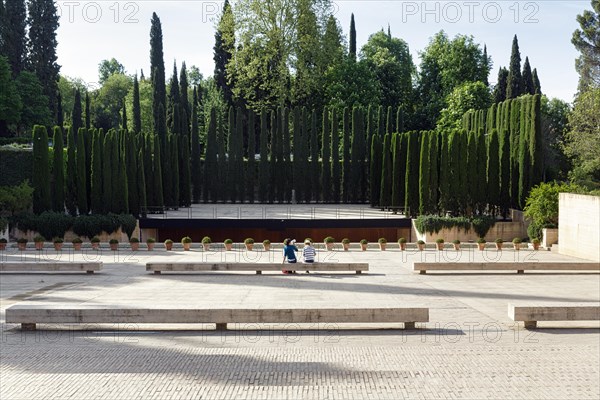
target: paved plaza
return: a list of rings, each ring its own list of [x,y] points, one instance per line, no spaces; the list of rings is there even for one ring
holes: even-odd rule
[[[104,270],[96,274],[0,274],[0,318],[2,323],[0,361],[0,399],[83,399],[387,399],[410,398],[443,399],[461,398],[480,399],[596,399],[600,398],[600,327],[598,322],[539,322],[539,329],[527,331],[507,317],[508,303],[541,305],[562,303],[595,304],[600,303],[600,275],[596,273],[529,272],[435,273],[420,275],[412,271],[413,262],[455,259],[456,251],[399,252],[396,245],[387,250],[317,252],[320,261],[369,262],[371,270],[366,274],[318,273],[291,275],[265,272],[261,275],[246,273],[149,274],[145,270],[146,261],[208,261],[281,262],[279,250],[247,252],[243,250],[204,253],[196,243],[193,251],[111,251],[62,252],[62,261],[103,261]],[[229,332],[214,332],[214,325],[110,325],[62,326],[40,325],[36,332],[21,332],[18,325],[3,323],[6,308],[15,305],[104,305],[128,307],[216,308],[429,307],[430,323],[418,324],[415,331],[403,331],[402,324],[374,325],[347,325],[325,324],[310,326],[233,324]],[[483,261],[485,257],[502,261],[584,261],[550,252],[506,249],[501,252],[466,249],[460,252],[460,261]],[[20,254],[12,249],[2,253],[2,261],[57,259],[54,250]]]

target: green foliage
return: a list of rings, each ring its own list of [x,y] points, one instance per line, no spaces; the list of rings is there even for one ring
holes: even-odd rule
[[[542,183],[533,188],[530,192],[525,204],[524,215],[534,223],[543,227],[547,226],[558,226],[558,213],[559,193],[577,193],[582,191],[581,187],[575,184],[560,183],[554,182]]]
[[[11,186],[18,185],[27,180],[31,181],[33,177],[33,153],[31,149],[25,149],[14,146],[2,146],[0,149],[0,172],[0,186]]]
[[[32,205],[34,189],[30,185],[27,180],[19,185],[11,186],[0,186],[0,208],[1,212],[0,216],[12,216],[29,210]]]
[[[415,227],[420,234],[427,233],[432,234],[436,234],[444,229],[448,229],[457,228],[466,232],[473,230],[479,237],[483,237],[486,235],[490,228],[494,226],[496,220],[492,217],[481,216],[472,218],[460,217],[443,217],[432,215],[421,215],[415,219]]]
[[[22,231],[34,231],[45,237],[64,237],[65,233],[72,227],[75,220],[74,218],[61,212],[55,212],[47,211],[38,215],[32,214],[21,214],[15,218],[15,222],[18,228]]]
[[[78,211],[80,215],[88,213],[87,175],[86,158],[84,143],[84,137],[86,134],[86,128],[80,128],[77,137],[77,145],[76,166],[77,176],[76,174],[77,205]]]
[[[600,82],[600,72],[598,68],[600,64],[600,50],[598,46],[598,32],[600,32],[600,2],[597,0],[592,0],[591,5],[593,10],[586,10],[581,14],[577,16],[577,20],[579,27],[573,34],[571,42],[581,54],[576,61],[576,68],[580,76],[578,88],[580,95],[588,90],[594,88],[598,89]]]
[[[451,93],[445,98],[446,107],[441,110],[440,117],[437,122],[437,126],[440,130],[459,128],[461,125],[461,121],[462,117],[467,111],[472,109],[479,110],[488,108],[491,104],[491,96],[488,88],[483,82],[466,82],[459,86],[455,87]]]
[[[15,82],[19,96],[22,102],[22,106],[19,125],[19,131],[24,133],[31,130],[35,124],[42,125],[50,125],[53,119],[49,109],[49,99],[43,92],[43,88],[38,78],[34,73],[27,71],[22,71],[18,76]]]
[[[45,211],[52,209],[52,202],[50,186],[49,154],[48,147],[48,136],[46,128],[47,127],[36,125],[33,132],[33,178],[32,185],[34,190],[33,195],[33,208],[35,213],[39,214]]]
[[[507,87],[506,98],[511,99],[519,97],[520,95],[524,93],[523,83],[521,71],[521,59],[518,42],[516,34],[513,39],[511,57],[510,59],[509,72],[507,80]]]
[[[64,212],[65,194],[65,188],[64,165],[63,132],[62,128],[56,126],[54,129],[53,144],[52,189],[52,206],[54,211],[59,212]]]

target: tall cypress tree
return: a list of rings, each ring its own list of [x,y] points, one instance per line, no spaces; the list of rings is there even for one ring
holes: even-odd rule
[[[279,182],[278,181],[279,177],[279,173],[277,169],[277,151],[279,138],[278,133],[278,125],[279,127],[277,116],[278,112],[276,110],[272,110],[270,116],[270,134],[271,140],[270,155],[269,159],[270,163],[270,169],[271,183],[269,186],[269,203],[272,203],[276,200]],[[319,175],[317,170],[317,180],[319,179]]]
[[[498,133],[496,129],[493,129],[490,134],[487,145],[487,189],[486,194],[490,205],[496,206],[500,205],[500,162],[499,158],[500,154]],[[491,209],[495,214],[495,207]]]
[[[164,144],[166,137],[166,117],[165,113],[166,101],[166,93],[165,70],[163,50],[163,41],[162,28],[160,20],[156,13],[153,13],[151,22],[150,39],[150,47],[151,74],[153,93],[152,104],[154,128],[154,132],[159,135],[160,142]]]
[[[201,153],[198,122],[198,101],[196,88],[194,86],[193,93],[193,97],[191,119],[191,172],[192,194],[193,203],[200,203],[202,194],[202,172]]]
[[[86,155],[84,142],[86,133],[84,128],[79,128],[77,139],[76,166],[77,172],[76,177],[77,205],[78,211],[80,215],[84,215],[88,213],[87,177],[87,172]]]
[[[532,77],[534,89],[534,94],[542,94],[540,81],[539,80],[538,76],[537,69],[534,68],[532,73]]]
[[[419,160],[419,214],[423,215],[430,212],[428,205],[430,201],[429,195],[430,195],[429,187],[430,173],[430,159],[429,161],[430,153],[430,132],[423,132],[422,135]]]
[[[381,209],[384,209],[391,207],[392,183],[392,163],[391,134],[385,134],[383,142],[383,150],[381,174],[381,178],[379,201]]]
[[[56,116],[56,125],[62,128],[64,128],[64,115],[62,105],[62,97],[60,91],[57,94],[57,108],[55,118]]]
[[[507,86],[506,99],[512,99],[518,97],[523,93],[523,81],[521,73],[521,59],[518,42],[516,34],[513,39],[511,56],[510,61],[509,68],[509,72],[507,80]]]
[[[357,55],[356,29],[355,24],[355,20],[354,15],[352,12],[351,19],[350,28],[349,49],[349,59],[354,62],[356,61]]]
[[[500,67],[498,74],[498,81],[494,89],[493,94],[494,102],[497,103],[503,102],[506,98],[507,91],[507,87],[509,71],[505,67]]]
[[[503,217],[506,218],[510,204],[511,193],[510,191],[511,185],[510,172],[511,174],[510,141],[510,137],[507,129],[504,127],[499,136],[499,148],[500,146],[499,161],[500,177],[499,181],[500,187],[499,202],[498,204]]]
[[[180,116],[181,118],[181,100],[177,68],[176,63],[174,63],[173,70],[173,74],[170,81],[169,92],[167,99],[167,116],[166,114],[167,125],[170,133],[179,135],[182,134]]]
[[[359,118],[358,125],[359,131],[357,135],[358,145],[358,156],[359,168],[358,172],[359,176],[359,186],[358,201],[362,203],[367,202],[368,182],[368,165],[365,161],[367,157],[367,151],[366,134],[364,116],[364,111],[361,107],[359,110]]]
[[[331,153],[331,144],[330,129],[331,127],[329,119],[329,110],[325,108],[323,109],[322,128],[322,151],[321,155],[322,165],[321,175],[322,193],[322,198],[324,203],[331,203],[331,165],[330,161]]]
[[[391,207],[395,210],[404,206],[405,196],[405,178],[406,156],[406,150],[405,135],[401,133],[397,133],[393,135],[392,142],[393,151],[392,158],[392,186]]]
[[[283,200],[288,203],[291,202],[291,188],[283,182],[290,178],[293,178],[290,159],[291,151],[291,144],[289,124],[289,108],[284,107],[282,117],[282,155],[282,166],[281,171],[283,175],[281,180],[281,184],[283,195]]]
[[[8,60],[11,70],[13,79],[16,79],[20,72],[25,69],[27,52],[26,21],[26,8],[24,0],[8,0],[4,6],[4,11],[0,21],[2,26],[0,29],[0,54],[4,55]]]
[[[57,46],[56,32],[59,25],[59,19],[56,6],[54,0],[29,0],[28,5],[28,21],[29,29],[28,52],[28,65],[36,74],[42,86],[44,95],[48,98],[51,115],[57,115],[57,97],[60,66],[57,63],[57,56],[56,52]]]
[[[215,65],[214,76],[215,84],[222,92],[227,105],[232,107],[233,103],[233,97],[232,88],[228,80],[228,74],[227,67],[231,60],[235,49],[235,36],[233,11],[230,5],[229,0],[225,0],[222,14],[215,33],[214,58]]]
[[[91,211],[96,214],[103,212],[103,192],[102,187],[103,181],[102,154],[103,142],[99,132],[95,130],[92,139],[91,162],[91,186],[90,184]]]
[[[133,89],[133,132],[137,134],[141,132],[142,128],[141,123],[141,110],[140,99],[139,84],[137,74],[134,76]],[[87,99],[87,93],[86,96]]]
[[[342,172],[342,186],[343,202],[347,204],[350,200],[351,175],[350,162],[351,158],[350,153],[351,146],[350,117],[350,111],[348,107],[345,107],[343,111],[343,149]]]
[[[531,104],[528,97],[521,98],[520,119],[520,132],[518,153],[519,173],[518,198],[518,204],[521,209],[524,207],[525,199],[528,193],[530,185],[531,172],[530,169],[531,160],[530,155],[530,140],[531,136],[530,129],[530,120]]]
[[[523,94],[528,94],[532,95],[535,94],[535,89],[532,72],[530,64],[528,57],[526,57],[523,67],[522,80],[523,78]]]
[[[268,158],[268,112],[264,109],[262,109],[260,115],[260,150],[259,173],[259,189],[258,187],[259,202],[264,203],[267,201],[268,197],[270,177],[270,174]]]
[[[333,201],[336,205],[340,203],[341,195],[341,175],[339,151],[339,124],[336,107],[332,108],[331,128],[331,170],[333,194]]]
[[[82,113],[81,94],[79,89],[77,87],[74,94],[74,103],[72,113],[71,115],[73,131],[75,135],[75,140],[78,141],[79,130],[83,125],[82,117]]]
[[[311,188],[312,195],[315,202],[319,202],[319,194],[321,190],[319,175],[319,146],[317,124],[317,115],[315,110],[313,110],[311,116],[311,127],[310,131],[311,139],[311,174],[313,178],[313,184]]]
[[[228,183],[226,149],[226,137],[227,133],[224,125],[223,116],[217,113],[217,134],[216,139],[218,159],[215,168],[215,183],[213,186],[216,200],[221,200],[225,202],[229,199],[227,197],[228,193],[227,191]]]
[[[65,192],[64,176],[63,149],[63,133],[61,128],[55,125],[53,135],[53,156],[52,173],[53,177],[52,182],[52,209],[57,212],[64,212]]]
[[[311,154],[311,144],[310,146],[311,135],[309,125],[309,116],[306,108],[304,106],[302,109],[301,117],[302,137],[304,138],[303,142],[304,154],[305,177],[305,181],[303,184],[303,197],[305,203],[310,203],[312,199],[312,187],[314,182],[314,178],[312,175],[312,161],[310,160]]]
[[[481,171],[479,174],[479,181],[476,188],[477,195],[476,199],[479,213],[484,213],[488,205],[497,203],[498,196],[490,198],[488,190],[488,183],[487,174],[482,172],[487,171],[488,157],[488,144],[482,128],[477,135],[477,171]],[[497,133],[496,133],[495,155],[498,155]],[[488,139],[491,139],[491,132],[496,130],[493,128],[488,135]],[[497,174],[497,165],[495,168]],[[495,203],[491,203],[492,200]]]
[[[103,158],[102,164],[104,168],[102,176],[103,181],[102,184],[102,198],[103,210],[105,213],[113,211],[113,184],[116,186],[116,182],[113,183],[113,173],[112,172],[114,168],[107,168],[115,164],[111,163],[113,159],[112,154],[114,150],[113,144],[115,132],[114,129],[110,129],[104,137],[102,154]]]
[[[394,118],[393,108],[389,105],[387,109],[386,120],[386,133],[391,135],[391,134],[395,133]]]
[[[227,192],[225,201],[229,200],[233,203],[235,203],[237,194],[236,176],[237,170],[236,165],[237,149],[236,142],[237,138],[236,127],[236,113],[234,107],[229,107],[228,118],[228,129],[227,152],[226,160],[227,164],[227,183],[225,189]]]
[[[439,132],[439,140],[438,142],[440,158],[439,165],[439,197],[438,206],[442,215],[449,210],[451,201],[450,192],[451,191],[452,179],[451,171],[452,167],[450,155],[449,143],[450,133],[446,131]]]
[[[305,159],[305,155],[303,149],[303,142],[305,139],[302,134],[302,120],[301,111],[299,107],[295,107],[293,110],[292,122],[293,128],[293,164],[292,168],[294,179],[293,179],[295,194],[295,200],[300,201],[304,198],[302,190],[305,183],[305,171],[303,163]]]
[[[204,184],[203,199],[206,204],[210,199],[213,203],[217,201],[215,185],[218,177],[217,164],[218,147],[217,146],[217,111],[213,106],[210,110],[210,115],[209,122],[205,155],[204,176]]]
[[[170,163],[172,171],[171,188],[173,194],[172,203],[174,209],[178,209],[180,205],[180,198],[181,194],[180,189],[181,185],[180,162],[181,155],[180,157],[179,141],[180,135],[171,134],[169,138]],[[189,158],[189,152],[188,154],[188,160]]]
[[[66,172],[65,201],[66,207],[69,213],[74,216],[77,214],[77,183],[76,179],[77,173],[76,150],[76,143],[72,127],[69,127],[67,133],[67,153]]]
[[[381,177],[381,167],[382,163],[383,147],[381,142],[381,138],[378,134],[374,134],[371,138],[370,174],[370,198],[371,208],[380,205]]]
[[[510,121],[509,125],[511,157],[511,207],[518,207],[519,187],[519,165],[520,119],[520,100],[516,100],[512,99],[510,103]]]
[[[358,202],[360,192],[361,168],[362,168],[361,157],[361,138],[362,130],[361,132],[360,110],[358,107],[354,107],[352,111],[352,130],[351,153],[351,163],[350,165],[351,171],[349,184],[350,200],[354,203]]]
[[[154,166],[153,135],[148,133],[149,134],[142,134],[144,138],[144,166],[146,167],[144,170],[145,174],[146,192],[146,201],[149,211],[153,212],[158,205],[157,193],[154,192],[155,188],[155,181],[156,177],[154,173]]]
[[[32,183],[33,187],[33,208],[35,213],[38,214],[52,209],[52,200],[50,186],[49,157],[47,127],[36,125],[33,130],[33,179]]]
[[[255,114],[253,110],[248,110],[248,117],[247,131],[248,141],[248,159],[245,177],[246,189],[246,197],[250,204],[254,203],[255,199],[256,164],[255,160],[256,146],[256,131]]]
[[[153,174],[153,187],[155,207],[156,207],[160,210],[164,209],[165,203],[164,205],[163,188],[162,182],[161,161],[161,152],[160,139],[157,134],[154,136],[153,147],[154,151],[153,156],[153,164],[152,168]]]
[[[190,157],[190,151],[188,135],[178,136],[179,173],[180,171],[179,192],[180,192],[179,199],[179,205],[183,207],[188,207],[192,205],[191,190],[191,180]]]
[[[122,113],[121,112],[122,116],[121,128],[126,131],[128,131],[128,119],[126,110],[126,106],[125,102],[123,102]]]
[[[137,164],[136,177],[135,184],[136,182],[137,195],[139,206],[139,217],[145,217],[147,213],[147,207],[146,186],[145,179],[144,156],[143,151],[144,150],[140,149],[137,155]]]
[[[89,94],[86,90],[85,97],[85,126],[87,130],[91,130],[91,103],[89,95]],[[138,94],[138,99],[139,97],[139,92]]]
[[[408,134],[407,141],[407,157],[405,181],[406,185],[405,198],[405,207],[406,211],[410,217],[414,217],[418,214],[420,201],[419,188],[419,172],[420,158],[421,140],[422,132],[413,131]]]
[[[438,211],[439,189],[439,148],[441,137],[439,133],[434,131],[435,132],[430,133],[429,140],[430,140],[429,147],[430,152],[429,157],[430,162],[429,169],[429,200],[427,204],[428,213],[434,213]]]
[[[541,95],[535,95],[530,97],[531,106],[530,129],[530,137],[529,141],[530,145],[531,177],[530,184],[530,188],[542,181],[543,177],[543,166],[544,150],[541,123]]]
[[[395,126],[396,128],[396,132],[400,133],[404,133],[405,120],[403,108],[403,106],[398,106],[396,116],[396,122]]]
[[[124,153],[125,159],[128,194],[128,206],[130,213],[136,216],[140,215],[141,211],[138,187],[138,185],[136,181],[138,177],[137,165],[139,162],[138,157],[138,153],[135,148],[135,134],[129,132],[125,132],[125,155]]]
[[[467,142],[466,161],[468,173],[465,175],[466,183],[466,192],[465,192],[467,203],[467,208],[472,210],[475,209],[478,199],[478,193],[481,175],[485,176],[484,171],[478,169],[478,163],[477,134],[473,131],[469,131],[467,138]]]
[[[190,139],[190,119],[192,112],[188,97],[189,85],[187,75],[187,69],[185,61],[184,61],[181,68],[180,73],[179,83],[180,87],[179,91],[180,97],[180,127],[182,135],[187,135]],[[185,147],[189,147],[189,145]]]
[[[466,213],[469,205],[469,192],[468,182],[469,184],[468,176],[469,172],[468,168],[468,164],[463,161],[465,160],[460,160],[458,163],[459,189],[457,192],[458,196],[457,197],[459,201],[459,206],[458,210],[462,213]],[[465,131],[462,131],[459,136],[459,143],[460,149],[459,153],[463,156],[468,153],[468,149],[469,143],[468,138],[469,134]]]

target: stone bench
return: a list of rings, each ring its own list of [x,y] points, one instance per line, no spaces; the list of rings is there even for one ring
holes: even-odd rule
[[[582,305],[578,306],[572,305],[544,306],[516,306],[510,303],[508,306],[508,316],[514,321],[523,321],[525,329],[532,329],[537,327],[537,321],[600,321],[600,306],[596,305]]]
[[[89,274],[102,270],[103,264],[102,262],[86,262],[82,263],[74,262],[73,263],[69,262],[2,262],[0,265],[0,272],[85,272]]]
[[[414,262],[414,271],[418,271],[422,274],[426,274],[427,271],[516,271],[521,275],[525,271],[595,271],[600,272],[600,264],[596,263],[568,262],[467,262],[438,262],[424,262]]]
[[[23,330],[36,330],[36,324],[90,324],[103,323],[112,324],[117,323],[140,324],[184,324],[215,323],[217,330],[227,329],[227,324],[236,323],[269,324],[277,323],[288,324],[341,323],[404,323],[405,329],[415,329],[415,322],[429,322],[429,308],[291,308],[279,309],[245,308],[238,309],[184,308],[119,308],[107,306],[53,306],[17,305],[6,309],[6,323],[20,323]]]
[[[298,263],[294,264],[260,263],[201,263],[179,262],[170,263],[148,262],[145,270],[157,274],[164,272],[176,272],[229,271],[246,272],[255,271],[257,275],[265,271],[279,271],[286,270],[320,272],[344,272],[351,271],[360,274],[364,271],[369,271],[369,263]]]

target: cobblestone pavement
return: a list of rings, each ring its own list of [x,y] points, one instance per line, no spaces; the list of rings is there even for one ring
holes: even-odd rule
[[[422,276],[412,272],[412,261],[456,257],[456,252],[403,253],[393,249],[383,252],[374,250],[327,253],[319,252],[319,260],[369,261],[371,270],[366,274],[300,274],[292,276],[270,273],[259,275],[240,273],[163,274],[159,276],[145,273],[145,261],[238,260],[279,260],[279,252],[163,252],[103,252],[92,257],[106,263],[103,272],[96,274],[0,274],[0,399],[83,399],[314,399],[413,398],[438,399],[466,398],[523,399],[598,399],[600,395],[600,331],[598,322],[541,322],[536,331],[526,331],[507,317],[507,304],[600,303],[600,275],[596,273],[434,273]],[[99,305],[186,307],[380,307],[409,306],[430,308],[430,322],[413,331],[401,330],[402,324],[381,326],[324,324],[307,326],[234,324],[228,332],[216,332],[213,325],[149,325],[41,326],[37,332],[21,332],[15,324],[4,324],[4,310],[14,304]],[[571,261],[576,260],[556,253],[503,250],[501,261],[530,260]],[[1,256],[0,261],[41,258],[40,252],[28,251],[23,255],[8,251]],[[482,261],[483,253],[464,249],[460,261]],[[61,260],[82,260],[85,255],[62,252]],[[58,257],[51,249],[43,257]],[[500,254],[490,250],[488,258]]]

